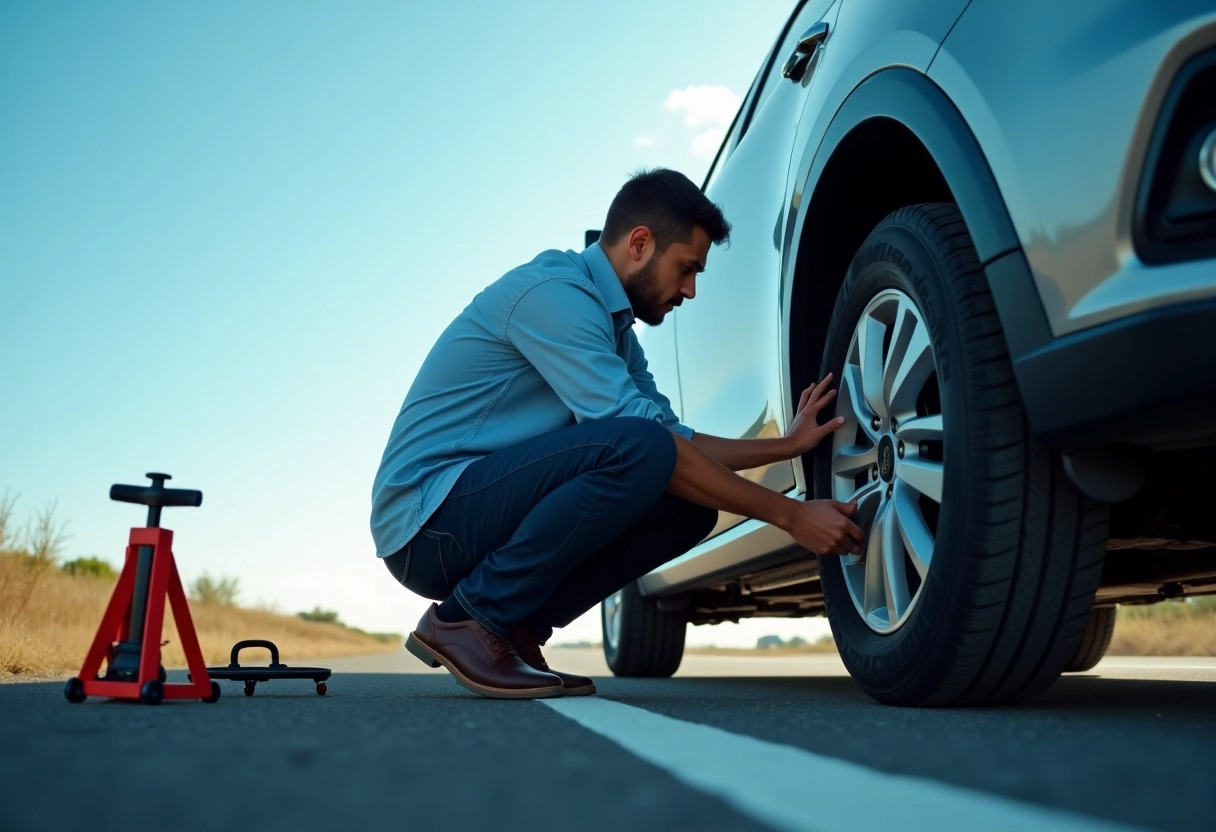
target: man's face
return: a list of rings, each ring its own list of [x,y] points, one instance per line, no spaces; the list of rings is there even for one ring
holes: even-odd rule
[[[666,314],[685,300],[695,298],[697,274],[705,268],[710,242],[708,234],[702,227],[694,225],[689,241],[672,243],[657,257],[652,250],[648,259],[634,271],[627,275],[623,283],[635,316],[648,325],[657,326],[664,320]]]

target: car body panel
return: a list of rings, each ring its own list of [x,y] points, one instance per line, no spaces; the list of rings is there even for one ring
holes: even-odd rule
[[[991,0],[975,0],[953,28],[928,72],[956,105],[985,151],[1027,259],[1053,335],[1060,336],[1143,311],[1216,296],[1215,261],[1203,260],[1148,266],[1137,257],[1132,242],[1132,216],[1149,140],[1169,82],[1188,57],[1216,42],[1216,9],[1210,0],[1172,0],[1166,3],[1136,3],[1120,0],[1051,5],[1049,17],[1029,13],[1026,6]],[[1084,105],[1102,100],[1102,107]]]
[[[791,419],[794,400],[789,390],[787,367],[772,363],[773,349],[781,351],[784,328],[781,301],[791,260],[788,246],[791,196],[790,157],[772,153],[771,148],[813,145],[830,121],[829,115],[852,87],[874,70],[880,57],[923,70],[928,67],[939,44],[967,2],[839,2],[830,4],[812,1],[801,8],[773,62],[777,67],[785,61],[789,38],[817,20],[829,24],[829,33],[801,84],[782,80],[772,89],[752,90],[761,99],[740,141],[723,149],[730,156],[720,176],[711,175],[708,193],[737,227],[730,247],[713,253],[702,285],[711,288],[679,313],[677,351],[684,365],[713,366],[713,376],[680,372],[685,421],[699,431],[732,438],[749,438],[781,435]],[[743,473],[773,490],[784,491],[796,485],[795,472],[788,462]],[[751,325],[723,339],[722,320],[746,320]],[[717,532],[743,519],[729,515],[719,525]]]
[[[819,366],[790,366],[802,320],[794,320],[794,294],[809,283],[825,286],[826,315],[842,274],[820,268],[815,252],[828,245],[812,213],[832,211],[822,179],[850,140],[876,123],[893,123],[921,144],[941,177],[935,201],[954,201],[963,215],[992,292],[1032,432],[1063,450],[1131,442],[1147,448],[1206,447],[1216,441],[1216,327],[1203,327],[1216,308],[1216,260],[1209,258],[1148,266],[1135,255],[1131,225],[1149,143],[1168,87],[1185,60],[1216,43],[1216,10],[1208,0],[1147,4],[1105,0],[1072,5],[1003,3],[998,0],[838,0],[825,16],[831,28],[802,84],[786,82],[769,94],[762,81],[806,20],[788,25],[757,77],[707,179],[706,190],[735,226],[730,249],[713,251],[696,300],[671,315],[674,323],[651,362],[658,379],[679,384],[682,420],[694,429],[732,438],[775,435],[788,426],[798,389]],[[713,536],[639,581],[643,594],[666,595],[746,583],[750,576],[809,558],[784,532],[759,522],[724,515]],[[801,459],[746,474],[792,497],[807,493]],[[1194,355],[1162,368],[1160,355],[1186,356],[1189,342]],[[1093,372],[1104,361],[1135,372]]]
[[[803,5],[776,46],[772,69],[762,72],[750,95],[760,97],[748,122],[735,125],[735,132],[745,130],[721,176],[713,180],[708,193],[734,225],[731,243],[712,252],[706,272],[698,281],[700,295],[679,311],[677,353],[695,357],[695,366],[712,368],[712,373],[700,372],[681,377],[685,421],[697,431],[729,438],[765,438],[783,435],[786,423],[785,386],[773,357],[779,329],[778,277],[780,270],[779,234],[785,206],[789,156],[771,153],[772,147],[793,148],[808,84],[813,85],[822,53],[830,49],[832,32],[811,63],[802,85],[775,75],[788,57],[784,53],[810,25],[821,21],[833,26],[840,3],[811,0]],[[794,485],[791,463],[784,461],[739,473],[773,490],[784,491]],[[721,321],[746,319],[751,325],[724,336]],[[745,518],[722,512],[714,534],[736,524]]]
[[[898,56],[900,64],[924,71],[968,0],[947,2],[891,0],[862,3],[840,0],[820,15],[809,3],[790,31],[795,34],[813,18],[829,22],[829,34],[802,83],[783,82],[759,104],[740,141],[734,134],[742,127],[737,123],[724,141],[721,177],[711,173],[707,192],[735,225],[730,248],[713,251],[697,297],[685,308],[674,311],[678,361],[683,366],[713,367],[713,376],[661,368],[662,377],[679,378],[684,422],[706,433],[732,438],[782,435],[793,415],[787,362],[773,360],[774,353],[787,355],[785,316],[794,260],[789,246],[799,198],[791,173],[810,160],[769,154],[770,147],[817,147],[838,108],[854,87],[878,68],[876,61]],[[795,544],[783,531],[739,517],[724,512],[709,538],[684,556],[652,572],[640,582],[643,594],[662,594],[687,588],[691,575],[744,564],[747,553],[782,552]],[[800,460],[741,473],[775,491],[805,492]],[[743,319],[757,325],[723,338],[721,321]],[[760,91],[755,86],[740,108],[743,114]],[[729,540],[714,537],[735,526]],[[778,50],[774,62],[783,62],[786,56]]]

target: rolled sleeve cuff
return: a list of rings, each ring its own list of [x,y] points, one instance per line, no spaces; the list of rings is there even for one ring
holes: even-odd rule
[[[691,441],[694,435],[695,431],[691,428],[677,422],[678,423],[667,424],[668,429],[686,439]]]

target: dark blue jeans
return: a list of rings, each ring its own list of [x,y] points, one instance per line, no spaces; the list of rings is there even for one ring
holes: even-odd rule
[[[441,506],[402,550],[384,560],[393,576],[413,592],[436,601],[452,595],[473,618],[494,633],[505,637],[517,623],[526,625],[543,644],[557,627],[565,626],[612,593],[697,544],[713,527],[718,513],[665,492],[675,465],[675,444],[670,432],[655,421],[627,417],[585,422],[533,438],[485,456],[467,467]]]

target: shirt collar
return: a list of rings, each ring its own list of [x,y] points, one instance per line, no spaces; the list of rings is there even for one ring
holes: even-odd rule
[[[610,312],[618,321],[618,333],[632,324],[635,317],[628,297],[620,280],[606,254],[597,241],[584,250],[580,255],[590,272],[591,278],[607,304]],[[618,313],[625,313],[623,321]]]

